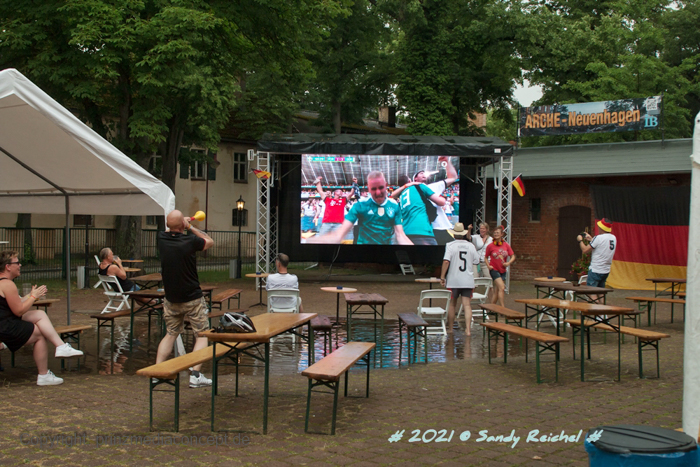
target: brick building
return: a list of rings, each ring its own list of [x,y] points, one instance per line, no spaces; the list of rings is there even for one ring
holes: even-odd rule
[[[526,195],[522,198],[513,192],[511,244],[518,258],[512,270],[512,279],[530,279],[537,276],[555,275],[570,278],[570,266],[581,254],[574,237],[588,226],[590,232],[595,217],[590,188],[595,185],[612,186],[657,187],[690,186],[692,139],[655,141],[528,148],[520,148],[514,158],[514,175],[521,173],[526,187]],[[493,227],[496,220],[496,190],[487,192],[487,218]]]

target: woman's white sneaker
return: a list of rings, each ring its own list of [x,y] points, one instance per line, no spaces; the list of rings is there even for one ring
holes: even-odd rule
[[[63,383],[63,379],[56,376],[49,370],[47,374],[43,375],[39,374],[37,380],[37,385],[42,386],[59,385]]]
[[[63,345],[56,347],[55,356],[57,358],[65,358],[69,357],[82,356],[83,352],[79,350],[75,349],[68,343],[64,343]]]

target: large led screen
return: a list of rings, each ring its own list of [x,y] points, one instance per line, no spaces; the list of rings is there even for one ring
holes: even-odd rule
[[[452,239],[449,231],[459,219],[459,158],[442,156],[331,155],[306,154],[302,156],[301,200],[301,242],[326,244],[443,245]]]

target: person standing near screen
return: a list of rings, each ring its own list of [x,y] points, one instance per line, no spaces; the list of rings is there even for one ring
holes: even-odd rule
[[[423,183],[414,182],[410,182],[407,176],[403,175],[398,178],[402,188],[399,198],[401,209],[404,232],[415,245],[437,245],[430,219],[427,210],[427,204],[431,202],[438,206],[445,205],[445,199],[435,193]]]
[[[321,175],[314,181],[315,186],[321,198],[321,201],[325,206],[321,227],[319,231],[319,235],[327,235],[340,227],[344,219],[345,211],[345,207],[349,198],[352,197],[355,191],[355,185],[346,196],[341,189],[334,190],[332,198],[328,196],[321,186]],[[350,232],[345,239],[352,240],[352,235]]]
[[[495,291],[492,296],[492,303],[504,307],[505,284],[507,269],[515,260],[516,256],[508,243],[503,240],[503,226],[498,226],[493,233],[493,242],[486,247],[485,257],[490,274],[493,281]]]
[[[452,334],[455,315],[455,310],[461,297],[462,306],[464,310],[466,323],[465,332],[467,336],[471,336],[471,323],[472,319],[471,300],[475,286],[473,271],[473,266],[478,264],[479,256],[474,246],[471,242],[471,226],[465,231],[463,223],[457,223],[452,233],[455,240],[446,245],[440,280],[441,285],[451,290],[451,297],[448,310],[447,325],[447,332]]]
[[[387,197],[387,184],[383,173],[378,170],[368,173],[367,180],[370,196],[367,200],[354,203],[351,209],[345,217],[341,227],[324,237],[320,236],[313,240],[319,243],[339,243],[347,233],[351,231],[355,222],[359,225],[357,244],[371,244],[388,245],[392,243],[392,236],[396,238],[396,243],[403,245],[412,245],[412,242],[403,231],[401,207],[397,202]]]

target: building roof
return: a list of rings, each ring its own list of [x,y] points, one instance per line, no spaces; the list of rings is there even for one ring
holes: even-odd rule
[[[517,150],[513,170],[514,174],[522,173],[525,178],[560,178],[587,177],[609,175],[632,175],[674,173],[690,173],[691,167],[692,139],[673,139],[675,140],[595,144],[522,148]]]

